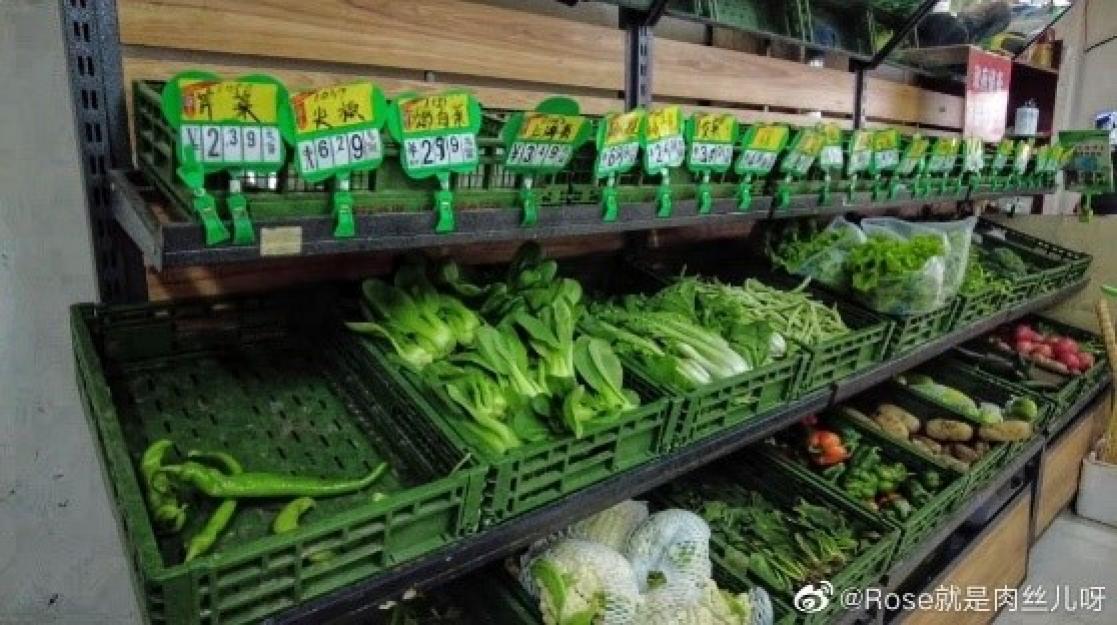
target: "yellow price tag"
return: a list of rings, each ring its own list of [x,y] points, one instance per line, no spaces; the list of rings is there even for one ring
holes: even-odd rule
[[[533,112],[526,112],[524,116],[517,138],[522,140],[549,141],[568,143],[572,142],[577,136],[585,120],[581,117]]]
[[[373,84],[366,82],[359,82],[349,84],[337,85],[296,93],[291,99],[295,114],[296,131],[300,134],[323,130],[337,130],[372,121],[377,117],[372,98]]]
[[[873,138],[875,151],[882,151],[899,149],[899,135],[897,131],[893,130],[885,130],[876,133]]]
[[[184,81],[180,84],[182,108],[182,120],[188,122],[226,122],[231,121],[261,124],[276,124],[277,110],[277,88],[275,84],[231,81]]]
[[[754,135],[749,147],[755,149],[767,151],[778,151],[785,142],[789,132],[787,126],[764,126],[758,128]]]
[[[958,144],[958,139],[941,139],[935,144],[934,151],[934,155],[949,156],[957,152]]]
[[[732,141],[732,135],[734,118],[731,114],[709,113],[700,113],[695,116],[694,139],[698,141],[728,143]]]
[[[822,135],[813,131],[804,131],[805,133],[798,147],[798,151],[809,156],[817,156],[821,150],[824,144],[824,139]]]
[[[925,154],[930,143],[928,139],[921,137],[916,137],[912,139],[909,151],[909,157],[915,159],[921,158]]]
[[[438,95],[417,98],[405,101],[401,104],[402,124],[405,134],[456,129],[467,129],[471,125],[468,94],[462,93]]]
[[[649,111],[647,115],[647,127],[646,136],[648,141],[655,141],[667,137],[681,134],[681,112],[679,106],[675,105]]]
[[[872,149],[873,143],[873,133],[866,131],[858,131],[854,133],[852,151],[856,152],[861,151],[867,151]]]
[[[840,144],[842,137],[842,132],[840,127],[835,124],[829,123],[821,125],[821,130],[827,145],[833,145]]]
[[[639,140],[640,124],[644,113],[639,109],[625,113],[608,116],[605,140],[605,145],[609,146]]]

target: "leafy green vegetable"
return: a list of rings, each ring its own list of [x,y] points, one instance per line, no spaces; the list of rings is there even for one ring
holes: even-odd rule
[[[944,267],[937,270],[928,266],[928,262],[945,254],[946,250],[942,237],[922,234],[906,239],[876,233],[863,244],[852,249],[846,260],[846,267],[850,275],[852,288],[874,310],[892,314],[907,314],[929,312],[945,303],[943,284]]]
[[[821,283],[836,289],[844,289],[849,287],[849,276],[844,263],[848,251],[861,244],[862,240],[855,226],[840,224],[836,227],[830,227],[818,232],[808,226],[807,229],[799,227],[780,237],[778,243],[774,244],[769,240],[767,247],[768,256],[775,266],[780,267],[792,274],[812,278]]]

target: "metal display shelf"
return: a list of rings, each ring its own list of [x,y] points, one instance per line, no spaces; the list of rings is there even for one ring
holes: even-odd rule
[[[359,622],[382,603],[400,598],[406,591],[431,589],[473,570],[523,549],[536,540],[569,525],[573,521],[659,486],[785,428],[808,415],[840,402],[895,375],[925,362],[955,346],[1032,312],[1048,307],[1085,287],[1085,278],[1056,291],[1005,310],[965,328],[947,334],[902,357],[886,362],[871,370],[799,399],[758,418],[747,421],[733,430],[705,439],[580,491],[556,503],[509,520],[388,572],[292,609],[267,621],[276,624],[343,622]]]
[[[177,266],[221,264],[287,256],[315,256],[358,252],[400,250],[446,245],[552,238],[729,223],[744,221],[846,213],[850,211],[876,212],[967,200],[966,196],[914,197],[907,191],[895,199],[874,202],[868,192],[855,194],[852,201],[837,192],[832,206],[818,206],[818,195],[793,195],[787,208],[773,209],[771,196],[755,196],[750,212],[738,212],[735,199],[716,200],[709,214],[699,214],[694,200],[679,200],[671,217],[657,217],[654,202],[622,204],[617,221],[608,223],[601,220],[601,207],[593,203],[541,208],[536,226],[521,227],[519,210],[506,208],[457,211],[457,230],[446,234],[434,233],[435,214],[430,211],[394,213],[360,214],[356,216],[358,236],[340,239],[333,236],[334,218],[330,215],[255,222],[256,244],[205,246],[203,229],[198,223],[171,216],[158,199],[158,194],[137,172],[111,171],[112,211],[117,222],[142,252],[147,262],[156,270]],[[277,228],[298,228],[298,251],[272,255],[260,242],[268,231]],[[1004,192],[993,196],[1010,196],[1014,193]]]

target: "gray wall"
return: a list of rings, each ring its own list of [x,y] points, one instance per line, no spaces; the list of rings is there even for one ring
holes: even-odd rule
[[[68,305],[96,298],[86,209],[81,184],[57,0],[0,0],[0,157],[0,361],[0,623],[129,623],[139,621],[133,592],[87,426],[79,406],[73,378],[68,327]]]

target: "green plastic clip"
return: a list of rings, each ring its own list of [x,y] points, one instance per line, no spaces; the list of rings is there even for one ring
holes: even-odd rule
[[[832,178],[828,170],[824,177],[823,184],[820,194],[819,201],[820,206],[826,206],[830,205],[832,198],[831,184]]]
[[[454,199],[453,192],[450,190],[449,173],[441,173],[437,175],[441,187],[434,195],[435,202],[436,220],[435,231],[440,234],[452,232],[456,229],[455,215],[453,209],[454,203]]]
[[[245,173],[241,171],[230,171],[229,193],[226,199],[226,205],[233,224],[233,243],[237,245],[245,245],[252,244],[255,240],[253,225],[247,210],[247,201],[241,191],[241,178]]]
[[[852,204],[855,200],[855,197],[858,177],[857,174],[853,174],[850,179],[847,188],[847,202]]]
[[[791,182],[789,178],[786,178],[777,184],[773,205],[776,210],[786,210],[790,204],[791,196]]]
[[[339,175],[336,180],[336,188],[331,197],[332,212],[336,220],[333,234],[335,238],[347,238],[355,236],[356,232],[355,221],[353,213],[353,200],[350,190],[350,180],[347,175]]]
[[[661,181],[656,191],[657,217],[662,218],[666,218],[671,216],[673,209],[673,201],[671,191],[670,180],[667,169],[664,169],[662,174]]]
[[[607,179],[606,185],[602,190],[602,206],[603,210],[602,219],[605,222],[615,222],[618,217],[619,210],[615,176],[610,175]]]
[[[215,198],[201,189],[193,189],[194,195],[192,199],[192,206],[201,221],[205,234],[205,241],[207,246],[215,245],[226,241],[230,238],[230,234],[224,223],[219,219],[216,209]]]
[[[903,187],[902,183],[895,175],[889,179],[888,188],[888,200],[896,200],[899,196],[900,191]]]
[[[738,211],[747,213],[751,210],[752,202],[752,183],[751,176],[746,175],[742,181],[738,184],[737,205]]]
[[[520,204],[522,209],[521,226],[526,227],[532,226],[536,224],[538,219],[538,199],[533,188],[533,176],[525,175],[518,196]]]
[[[705,171],[697,188],[697,209],[699,214],[708,214],[711,212],[713,203],[712,192],[710,181],[710,173]]]
[[[1082,209],[1080,212],[1079,218],[1082,223],[1090,223],[1093,217],[1092,200],[1093,193],[1084,194],[1084,200]]]
[[[885,199],[886,189],[886,182],[880,174],[876,174],[873,179],[871,193],[872,201],[877,202],[881,201]]]

